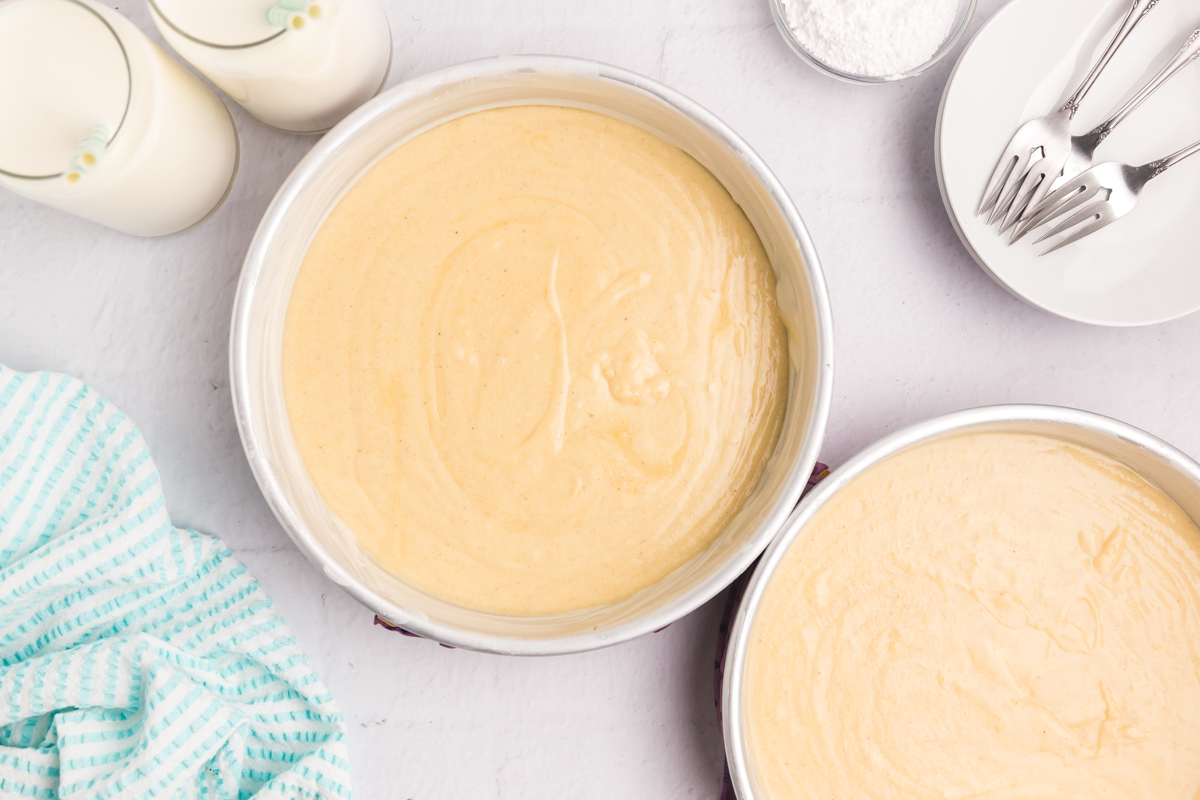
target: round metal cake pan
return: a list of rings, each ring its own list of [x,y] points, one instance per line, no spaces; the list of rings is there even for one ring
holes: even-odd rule
[[[235,300],[231,337],[231,379],[236,418],[248,460],[270,506],[299,549],[332,580],[387,622],[444,644],[504,654],[544,655],[581,651],[612,645],[663,628],[713,597],[751,565],[781,529],[804,488],[823,438],[832,393],[832,320],[824,277],[809,234],[782,185],[749,146],[714,115],[675,91],[635,73],[591,61],[547,56],[510,56],[465,63],[398,85],[365,104],[326,134],[289,176],[266,212],[248,251]],[[283,401],[281,358],[284,320],[291,287],[313,236],[344,193],[378,160],[421,132],[460,116],[497,106],[548,104],[587,109],[635,124],[690,154],[720,180],[754,225],[776,271],[780,307],[788,326],[791,367],[788,408],[779,444],[756,493],[710,548],[653,586],[612,605],[559,615],[527,617],[489,613],[456,605],[407,584],[374,563],[357,547],[352,533],[324,506],[297,453]]]
[[[1088,412],[1060,407],[1033,405],[1002,405],[962,411],[915,424],[869,446],[818,484],[789,518],[780,536],[771,544],[751,577],[734,617],[724,662],[721,708],[729,774],[739,800],[770,800],[760,785],[746,733],[745,717],[745,675],[748,651],[758,613],[766,591],[785,555],[794,547],[803,548],[805,527],[828,502],[865,472],[896,455],[925,444],[965,435],[984,433],[1014,433],[1040,435],[1085,447],[1122,463],[1172,498],[1192,519],[1200,523],[1200,464],[1169,444],[1126,423]]]

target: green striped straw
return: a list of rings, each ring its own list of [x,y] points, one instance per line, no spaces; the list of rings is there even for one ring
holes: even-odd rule
[[[276,4],[267,9],[267,21],[273,25],[286,28],[299,29],[303,27],[306,21],[306,17],[317,18],[321,11],[320,7],[310,0],[277,0]]]
[[[64,173],[67,182],[74,184],[90,169],[94,167],[98,159],[107,146],[111,138],[111,132],[107,126],[101,124],[95,126],[80,142],[71,161],[69,169]]]

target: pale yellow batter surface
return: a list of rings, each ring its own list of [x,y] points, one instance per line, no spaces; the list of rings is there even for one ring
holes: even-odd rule
[[[323,498],[378,563],[414,585],[467,606],[518,614],[554,613],[608,604],[649,586],[708,547],[754,490],[777,441],[788,396],[787,341],[776,302],[774,274],[753,228],[724,188],[692,158],[638,128],[589,111],[526,105],[477,113],[434,128],[399,148],[364,175],[333,211],[308,251],[290,300],[283,348],[285,397],[302,460]]]
[[[901,455],[858,478],[818,513],[786,555],[764,598],[748,657],[746,720],[754,759],[770,800],[953,800],[973,798],[1016,800],[1126,798],[1193,800],[1200,788],[1200,532],[1179,507],[1133,472],[1095,453],[1051,439],[990,433],[930,444]]]

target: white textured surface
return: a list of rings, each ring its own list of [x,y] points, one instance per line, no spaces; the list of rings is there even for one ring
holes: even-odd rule
[[[373,628],[369,614],[323,578],[293,547],[266,507],[245,461],[231,414],[226,355],[230,308],[243,253],[274,191],[314,140],[269,130],[233,107],[243,144],[241,172],[228,203],[202,227],[166,240],[134,240],[0,192],[0,361],[18,369],[54,369],[88,379],[138,421],[159,464],[173,520],[223,536],[261,579],[349,717],[356,788],[360,797],[426,800],[534,798],[717,798],[723,753],[711,697],[712,655],[723,597],[666,631],[605,652],[540,660],[506,659],[450,650]],[[1200,424],[1192,404],[1200,391],[1200,315],[1148,329],[1104,330],[1054,318],[1007,295],[972,263],[945,218],[931,154],[936,109],[952,58],[915,80],[879,87],[848,86],[820,76],[789,52],[771,22],[766,0],[387,0],[397,50],[391,83],[466,59],[504,52],[576,55],[612,62],[666,82],[718,113],[759,151],[790,190],[815,239],[827,272],[837,329],[835,401],[823,460],[836,465],[868,443],[903,425],[959,408],[1002,402],[1058,403],[1116,416],[1200,456]],[[153,30],[140,0],[119,8],[145,30]],[[1002,3],[982,0],[981,20]]]

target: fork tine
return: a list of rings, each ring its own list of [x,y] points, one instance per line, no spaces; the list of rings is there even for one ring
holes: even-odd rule
[[[1048,160],[1044,160],[1039,165],[1040,181],[1034,186],[1024,210],[1019,219],[1022,223],[1026,219],[1036,216],[1051,193],[1055,191],[1055,184],[1063,178],[1063,166],[1059,163],[1052,163]],[[1032,167],[1029,173],[1033,173]]]
[[[1009,194],[995,201],[988,215],[986,223],[990,226],[995,224],[1001,219],[1004,214],[1006,209],[1011,206],[1013,197]]]
[[[1042,158],[1031,165],[1020,185],[1009,210],[1006,214],[1000,228],[1000,232],[1004,233],[1020,220],[1027,209],[1031,212],[1035,207],[1033,203],[1033,197],[1041,186],[1047,183],[1049,167],[1046,159]]]
[[[1009,174],[1019,160],[1019,156],[1011,153],[1006,149],[1005,153],[1000,158],[989,181],[977,212],[977,216],[989,211],[995,204],[1001,191],[1007,180]]]
[[[1094,233],[1110,224],[1120,217],[1119,215],[1101,213],[1099,217],[1089,224],[1084,226],[1050,248],[1039,255],[1044,256]]]
[[[1063,177],[1064,173],[1061,169],[1058,175],[1051,176],[1047,175],[1035,191],[1028,204],[1027,218],[1035,216],[1041,209],[1043,205],[1054,190],[1056,181]]]
[[[1098,216],[1103,216],[1103,206],[1109,201],[1105,200],[1087,205],[1083,208],[1067,218],[1034,242],[1036,244],[1063,233],[1072,228]]]
[[[1027,212],[1026,218],[1020,221],[1014,229],[1010,237],[1009,245],[1013,244],[1020,240],[1028,233],[1032,230],[1038,227],[1050,218],[1070,210],[1064,207],[1065,203],[1059,205],[1063,209],[1055,213],[1049,213],[1055,209],[1044,207],[1035,213],[1031,212]]]
[[[1016,160],[1012,168],[1006,175],[1003,183],[998,192],[996,200],[991,209],[988,224],[994,224],[1005,214],[1015,198],[1035,153],[1040,153],[1040,146],[1023,151],[1019,151],[1015,156]]]
[[[999,227],[999,233],[1003,234],[1007,232],[1022,220],[1025,216],[1031,212],[1032,195],[1034,190],[1026,191],[1024,184],[1020,195],[1013,203],[1009,212]],[[1044,181],[1044,177],[1040,182],[1034,184],[1034,189]]]
[[[1040,144],[1035,147],[1027,150],[1019,156],[1018,163],[1006,180],[1001,197],[1009,197],[1009,203],[1016,202],[1019,197],[1020,188],[1032,164],[1044,157],[1045,153]],[[1002,214],[1007,213],[1007,207],[1000,210]]]
[[[1002,220],[1013,203],[1020,188],[1020,182],[1024,176],[1024,172],[1010,185],[1007,181],[1003,188],[1003,192],[1001,196],[994,205],[988,217],[988,225],[993,225]],[[1016,174],[1018,168],[1015,168],[1013,174]]]
[[[1021,222],[1014,231],[1010,243],[1014,243],[1036,228],[1068,213],[1093,200],[1101,189],[1097,188],[1089,192],[1086,184],[1076,181],[1052,193],[1044,200],[1041,210]]]
[[[1037,227],[1041,224],[1040,218],[1041,212],[1037,214],[1027,218],[1018,223],[1010,236],[1009,243],[1011,245],[1019,241],[1030,231]]]
[[[1101,191],[1103,187],[1094,171],[1090,170],[1072,179],[1050,193],[1043,201],[1039,209],[1024,221],[1020,229],[1023,234],[1056,218],[1092,199]]]
[[[1002,235],[1019,222],[1022,215],[1026,213],[1029,207],[1028,193],[1022,196],[1024,199],[1013,200],[1010,211],[1001,222],[998,232]]]

